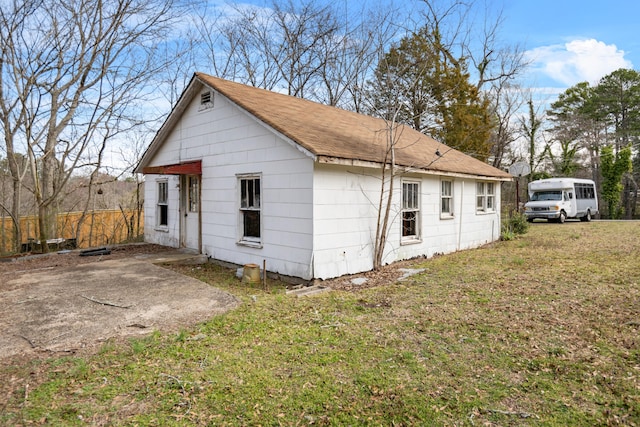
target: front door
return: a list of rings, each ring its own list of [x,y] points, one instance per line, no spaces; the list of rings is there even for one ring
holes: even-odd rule
[[[183,175],[181,178],[181,189],[185,189],[181,193],[181,231],[180,229],[181,240],[180,245],[183,247],[200,251],[200,194],[200,184],[201,180],[199,175]]]

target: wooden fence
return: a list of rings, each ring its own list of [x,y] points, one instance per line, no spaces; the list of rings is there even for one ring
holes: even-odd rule
[[[137,240],[144,234],[143,211],[130,210],[99,210],[87,212],[83,216],[82,212],[72,212],[57,214],[57,234],[49,237],[60,243],[63,238],[66,243],[79,248],[86,248]],[[38,222],[36,216],[20,217],[22,237],[21,246],[23,250],[33,250],[36,246],[38,235]],[[14,241],[13,230],[13,223],[9,217],[0,218],[0,251],[5,254],[12,251]]]

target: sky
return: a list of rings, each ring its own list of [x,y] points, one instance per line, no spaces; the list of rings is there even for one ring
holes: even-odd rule
[[[640,68],[640,0],[475,0],[475,4],[481,9],[485,5],[492,17],[502,8],[503,18],[501,29],[503,41],[508,44],[517,44],[526,50],[527,58],[532,63],[524,78],[525,86],[537,88],[552,95],[557,95],[569,87],[584,81],[594,84],[602,77],[619,68]],[[361,10],[362,5],[374,6],[378,3],[382,5],[392,4],[416,16],[415,10],[424,4],[419,0],[325,0],[340,8]],[[228,3],[252,4],[268,8],[273,0],[208,0],[218,6]],[[430,0],[437,4],[450,4],[453,0]]]
[[[500,28],[502,43],[509,45],[519,45],[526,53],[530,66],[522,77],[522,86],[533,89],[533,99],[541,112],[557,99],[558,95],[575,84],[586,81],[594,85],[604,76],[620,68],[640,69],[640,0],[540,0],[474,0],[476,5],[482,7],[485,3],[491,17],[502,10],[503,21]],[[406,10],[409,16],[418,17],[416,11],[423,3],[419,0],[318,0],[329,2],[336,7],[361,12],[363,4],[368,8],[391,5]],[[207,0],[209,4],[228,12],[229,3],[269,7],[273,0]],[[456,0],[431,0],[445,4]],[[291,0],[295,5],[303,0]],[[276,0],[286,4],[287,0]]]
[[[599,0],[505,0],[503,12],[503,37],[513,43],[520,43],[525,50],[531,66],[524,79],[530,87],[545,88],[551,93],[558,93],[584,80],[594,85],[602,77],[619,68],[636,68],[640,66],[640,37],[638,37],[640,13],[640,3],[636,0],[611,0],[607,2]]]

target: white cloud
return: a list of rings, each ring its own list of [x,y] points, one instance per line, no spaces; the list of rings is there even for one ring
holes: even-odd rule
[[[574,40],[563,45],[554,45],[538,47],[527,52],[527,56],[532,62],[534,69],[552,79],[567,86],[572,86],[580,82],[586,81],[590,83],[595,83],[602,77],[620,68],[633,68],[632,63],[624,58],[625,52],[613,44],[608,45],[603,42],[593,39],[586,39],[582,40]]]

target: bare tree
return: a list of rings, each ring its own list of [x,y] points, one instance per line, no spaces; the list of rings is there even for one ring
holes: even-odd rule
[[[393,21],[393,9],[368,11],[364,5],[358,13],[347,7],[342,11],[337,4],[311,0],[297,2],[290,0],[273,0],[268,7],[249,6],[245,4],[228,5],[232,12],[215,9],[204,10],[196,19],[199,37],[195,45],[207,62],[196,62],[212,69],[215,75],[265,89],[283,91],[287,94],[357,111],[362,102],[363,88],[371,70],[390,41],[396,35],[397,27]]]
[[[22,128],[27,120],[27,113],[20,102],[28,97],[28,89],[18,85],[19,75],[15,75],[10,64],[17,55],[12,48],[14,39],[20,36],[20,31],[24,27],[26,17],[36,9],[37,1],[26,1],[22,3],[15,3],[13,12],[0,6],[0,121],[2,128],[4,148],[9,172],[12,179],[12,204],[8,207],[3,205],[3,210],[9,214],[14,225],[14,249],[18,251],[22,238],[19,218],[22,201],[22,182],[27,172],[27,160],[23,153],[16,152],[16,145],[20,143],[20,133]]]
[[[524,103],[522,91],[518,88],[517,81],[530,64],[524,57],[524,50],[521,45],[508,43],[501,39],[500,31],[505,19],[501,9],[494,12],[484,0],[448,0],[442,1],[422,0],[425,6],[424,15],[425,25],[441,37],[442,48],[467,61],[474,73],[477,88],[489,102],[494,122],[491,145],[491,161],[494,167],[501,167],[503,159],[508,147],[517,139],[515,116]]]
[[[25,153],[28,159],[28,170],[34,182],[33,193],[38,206],[39,238],[43,243],[55,233],[55,205],[72,174],[83,168],[94,170],[100,167],[106,147],[114,141],[125,139],[127,132],[140,126],[146,121],[144,105],[158,95],[153,83],[156,74],[177,58],[160,58],[157,54],[173,24],[183,11],[183,4],[173,0],[117,0],[110,2],[97,2],[89,0],[30,0],[25,3],[10,2],[1,8],[0,23],[1,67],[0,102],[2,130],[9,163],[15,163],[16,153]],[[26,169],[14,164],[10,169],[14,182],[20,182]],[[14,208],[20,191],[14,185]]]
[[[492,101],[492,115],[495,121],[495,127],[491,137],[492,138],[490,158],[492,165],[497,168],[502,168],[505,157],[510,158],[514,157],[512,145],[518,140],[520,133],[518,122],[516,118],[525,102],[524,97],[524,93],[518,85],[506,84],[493,86],[488,95]]]

